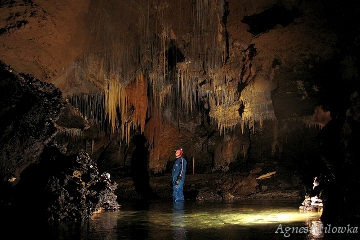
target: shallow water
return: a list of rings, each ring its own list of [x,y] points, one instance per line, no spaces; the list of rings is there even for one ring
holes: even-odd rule
[[[89,240],[98,239],[285,239],[321,239],[299,229],[315,224],[321,213],[300,213],[299,208],[299,202],[287,200],[278,201],[272,200],[247,200],[230,203],[202,203],[191,201],[187,201],[183,203],[161,202],[143,202],[121,203],[121,210],[113,212],[104,212],[96,214],[89,220],[84,221],[55,223],[50,226],[31,223],[18,231],[27,231],[27,237],[64,240],[77,239]],[[285,227],[291,227],[293,232],[286,233]]]

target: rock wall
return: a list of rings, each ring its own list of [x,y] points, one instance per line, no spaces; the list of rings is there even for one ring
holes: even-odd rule
[[[1,110],[0,114],[1,118],[0,156],[1,160],[0,177],[5,181],[14,177],[18,181],[21,172],[32,163],[36,162],[45,147],[53,138],[57,134],[57,129],[54,125],[54,121],[57,119],[64,104],[61,93],[54,85],[43,82],[28,75],[18,73],[1,62],[0,63],[1,96],[0,98]]]

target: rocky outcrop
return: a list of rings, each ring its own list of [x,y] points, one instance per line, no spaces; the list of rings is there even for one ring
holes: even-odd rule
[[[42,152],[45,145],[51,141],[56,134],[57,130],[53,122],[57,119],[64,104],[60,90],[53,85],[41,81],[29,75],[18,73],[13,69],[0,62],[0,117],[1,121],[0,128],[0,160],[0,175],[3,181],[11,178],[15,178],[16,183],[19,179],[19,174],[28,166],[36,161]]]
[[[1,207],[11,206],[25,214],[34,214],[46,220],[81,219],[88,218],[95,212],[103,210],[117,210],[120,206],[117,202],[117,197],[114,193],[117,187],[116,183],[112,182],[108,173],[100,173],[95,162],[85,153],[81,153],[74,155],[67,155],[66,145],[58,145],[54,140],[55,135],[60,131],[65,131],[69,129],[86,127],[86,122],[74,111],[70,111],[61,97],[61,92],[51,84],[46,83],[24,74],[17,73],[9,67],[1,63],[0,73],[1,95],[0,99],[1,111],[1,125],[0,152],[1,164],[0,173],[2,178],[0,190],[1,194]],[[73,116],[71,121],[66,120],[69,115]],[[76,115],[80,120],[76,121]],[[59,123],[54,122],[59,119]]]
[[[81,153],[71,156],[63,156],[57,148],[52,147],[45,150],[42,155],[39,163],[29,166],[21,175],[21,180],[18,185],[14,188],[14,199],[15,207],[22,206],[20,207],[25,213],[32,212],[35,208],[38,215],[49,221],[60,220],[88,219],[96,212],[110,210],[112,211],[121,208],[114,193],[117,187],[117,183],[112,181],[108,173],[100,173],[95,162],[85,153]]]

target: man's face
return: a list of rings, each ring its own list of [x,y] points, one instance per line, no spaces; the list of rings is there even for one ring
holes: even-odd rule
[[[181,155],[181,151],[180,150],[176,150],[175,153],[176,158],[179,158]]]
[[[323,125],[325,125],[328,121],[330,117],[330,113],[329,111],[325,111],[320,107],[322,106],[317,106],[314,111],[313,116],[313,121],[318,124]]]

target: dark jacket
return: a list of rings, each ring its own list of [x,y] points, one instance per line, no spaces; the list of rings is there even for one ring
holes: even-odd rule
[[[172,182],[174,185],[176,181],[179,176],[181,177],[181,181],[179,182],[183,183],[185,179],[185,177],[187,161],[181,156],[182,157],[177,158],[173,166],[172,175]]]

